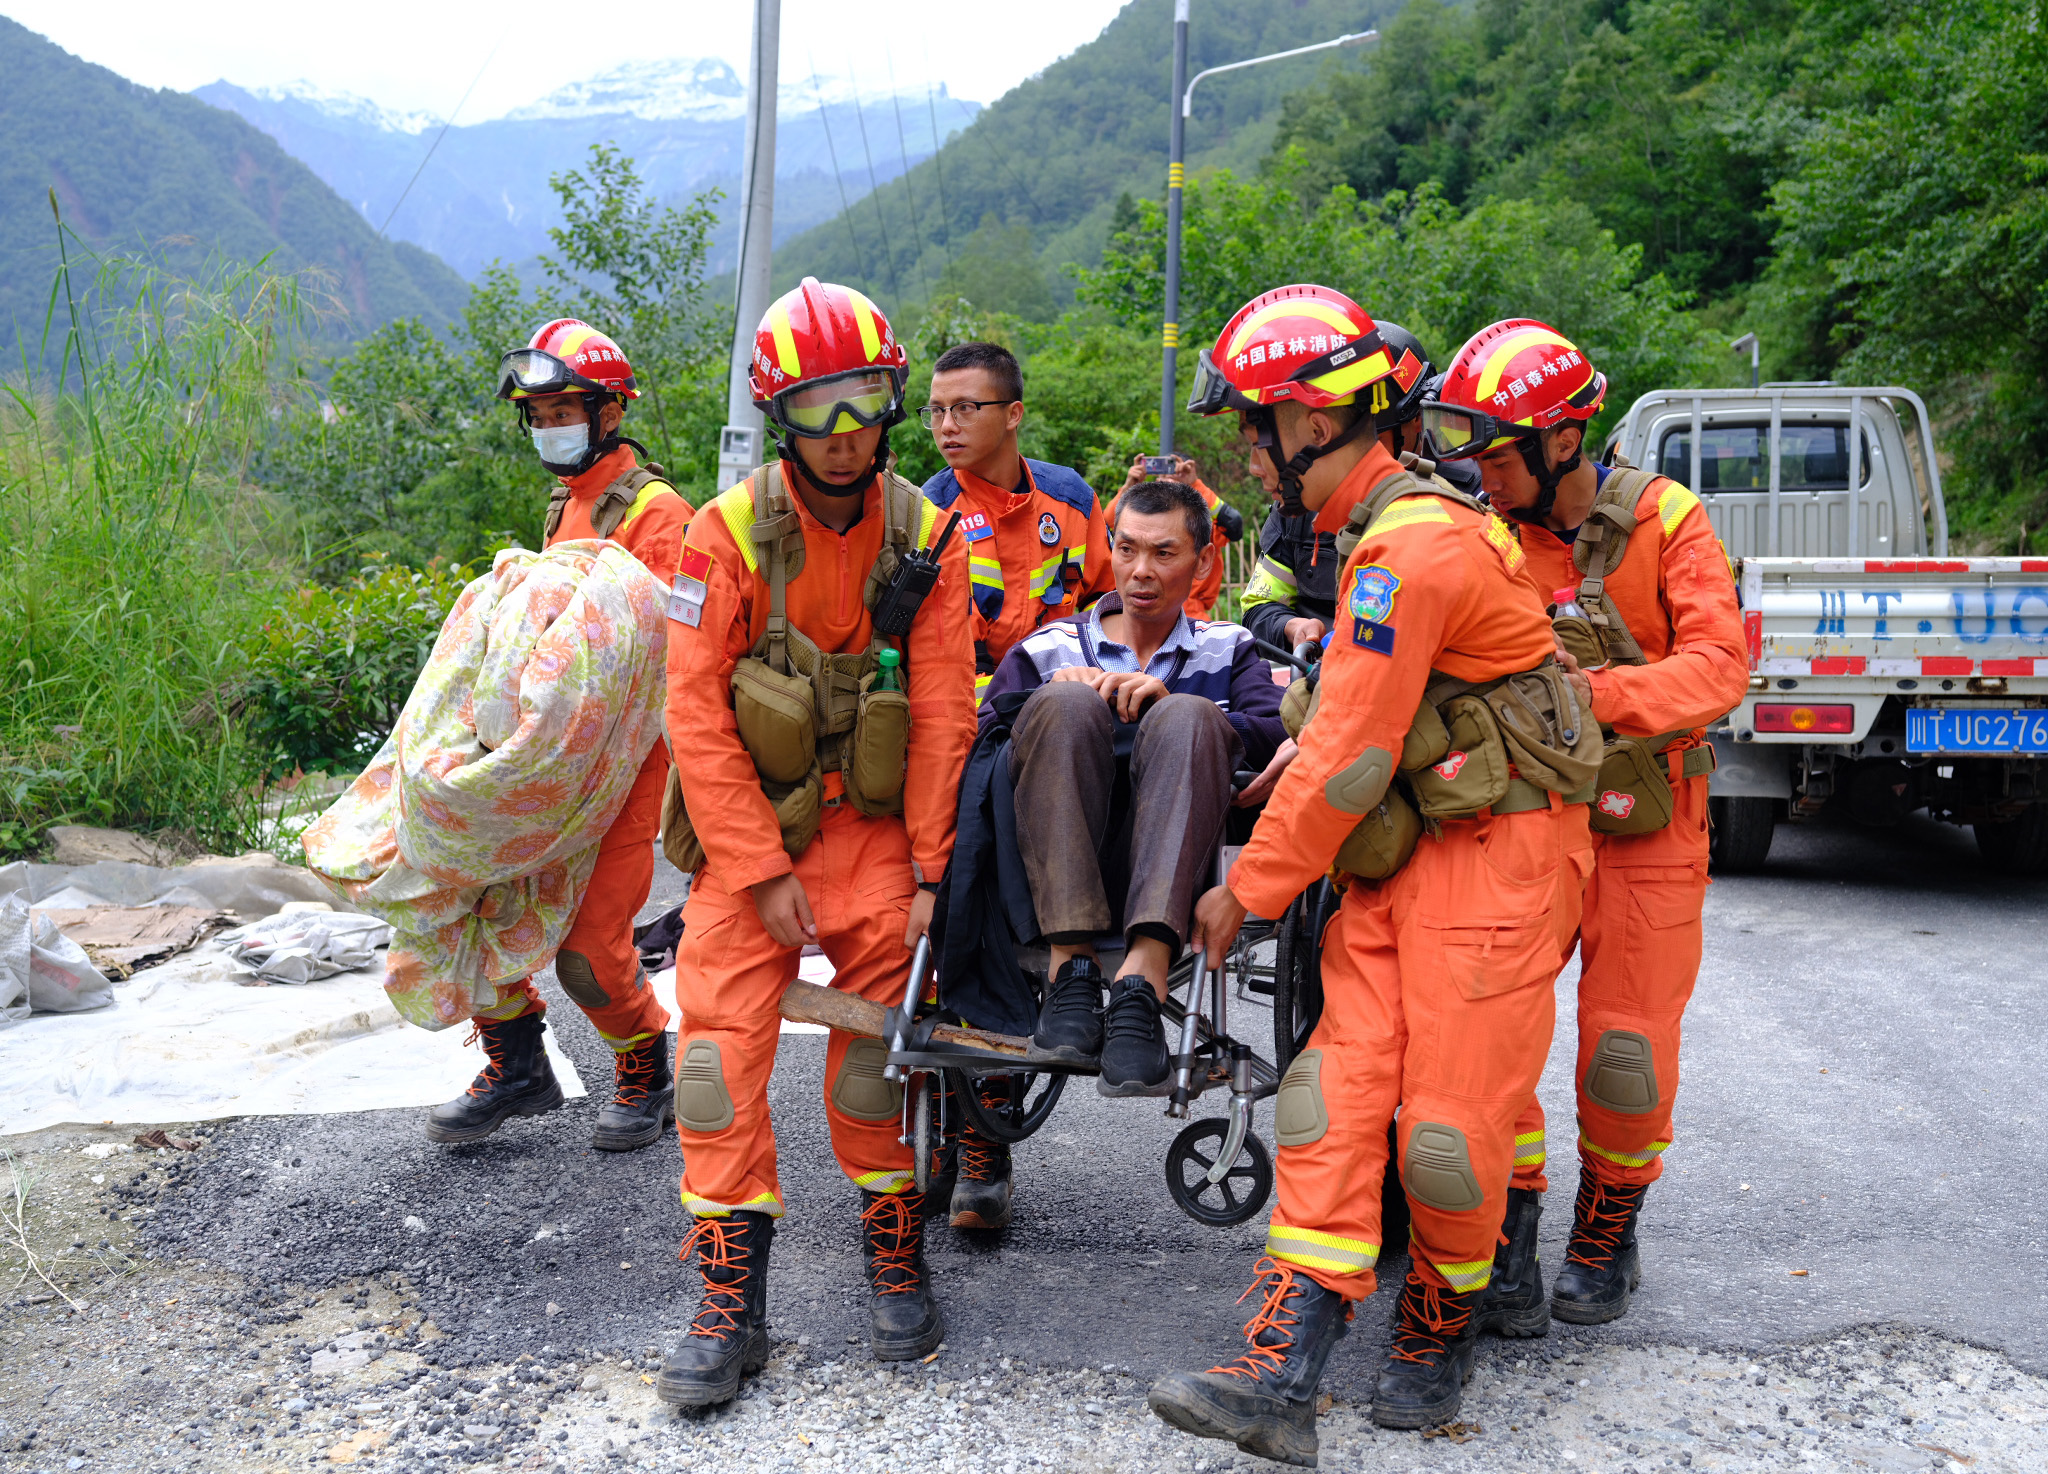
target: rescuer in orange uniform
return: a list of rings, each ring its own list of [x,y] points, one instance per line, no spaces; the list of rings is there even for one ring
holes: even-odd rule
[[[1227,544],[1240,540],[1246,528],[1241,514],[1201,480],[1196,462],[1184,456],[1173,456],[1174,469],[1155,478],[1146,471],[1147,456],[1141,454],[1134,457],[1123,484],[1112,501],[1107,521],[1112,533],[1126,492],[1147,479],[1172,480],[1195,489],[1211,516],[1213,557],[1209,571],[1197,580],[1182,608],[1193,619],[1210,620],[1225,578]]]
[[[680,1033],[676,1114],[685,1160],[681,1196],[696,1225],[685,1245],[703,1274],[699,1311],[656,1382],[662,1399],[685,1406],[724,1402],[766,1357],[765,1280],[774,1221],[784,1212],[766,1091],[779,1040],[779,1002],[806,943],[817,943],[836,969],[833,986],[877,1002],[898,1002],[953,844],[956,790],[975,728],[965,544],[940,539],[940,513],[887,469],[887,429],[901,420],[906,356],[881,312],[861,293],[809,278],[770,307],[756,335],[751,388],[779,433],[782,456],[718,498],[692,524],[670,601],[668,733],[685,760],[665,847],[699,846],[677,962]],[[928,1354],[944,1332],[925,1269],[910,1147],[900,1142],[902,1088],[885,1080],[881,1042],[834,1031],[827,1051],[825,1105],[835,1157],[863,1195],[874,1354],[896,1361]],[[902,602],[922,569],[925,598]],[[886,634],[894,610],[907,632]]]
[[[1651,822],[1663,794],[1610,785],[1611,759],[1590,810],[1597,866],[1586,891],[1581,932],[1576,1082],[1581,1174],[1566,1262],[1547,1301],[1535,1255],[1540,1196],[1546,1189],[1544,1115],[1533,1093],[1518,1123],[1508,1227],[1481,1322],[1511,1335],[1542,1335],[1551,1316],[1586,1325],[1621,1317],[1641,1276],[1636,1223],[1647,1188],[1660,1174],[1679,1078],[1680,1024],[1701,964],[1703,906],[1708,877],[1707,789],[1714,756],[1702,729],[1741,701],[1749,680],[1745,644],[1730,566],[1695,493],[1666,477],[1598,464],[1583,455],[1584,426],[1571,418],[1539,431],[1573,381],[1543,371],[1562,357],[1579,377],[1584,355],[1546,324],[1518,318],[1489,326],[1464,346],[1424,418],[1445,454],[1474,459],[1490,504],[1521,523],[1529,584],[1546,601],[1576,598],[1591,618],[1621,625],[1597,650],[1581,646],[1592,713],[1615,737],[1643,739],[1658,786],[1669,785],[1668,823]]]
[[[497,396],[515,403],[545,468],[560,478],[546,514],[545,543],[609,538],[632,552],[663,584],[673,578],[693,509],[658,472],[640,464],[644,449],[619,433],[626,405],[640,394],[630,364],[614,340],[579,320],[561,319],[542,325],[526,347],[503,355]],[[557,978],[615,1054],[615,1093],[598,1114],[592,1146],[622,1152],[653,1144],[672,1112],[672,1079],[666,1031],[670,1017],[650,988],[633,941],[634,920],[650,891],[663,790],[670,764],[668,744],[657,740],[604,840],[581,905],[556,957]],[[437,1142],[468,1142],[489,1135],[511,1114],[539,1114],[560,1106],[563,1098],[541,1042],[545,1005],[528,978],[500,988],[500,1003],[472,1018],[490,1062],[465,1094],[429,1113],[427,1135]]]
[[[1076,613],[1113,588],[1103,509],[1092,487],[1073,469],[1021,456],[1018,433],[1025,414],[1022,372],[1014,356],[999,344],[967,341],[947,349],[935,363],[929,402],[918,411],[948,466],[924,484],[924,495],[942,510],[963,512],[961,532],[969,543],[977,701],[1008,649],[1042,624]]]
[[[1511,1166],[1513,1122],[1541,1073],[1554,1018],[1553,983],[1591,861],[1583,806],[1503,773],[1500,799],[1474,818],[1443,821],[1386,880],[1349,879],[1322,948],[1324,1014],[1276,1096],[1278,1202],[1251,1289],[1262,1295],[1244,1357],[1204,1373],[1173,1373],[1152,1388],[1150,1406],[1174,1425],[1283,1462],[1314,1464],[1316,1383],[1355,1302],[1373,1293],[1380,1246],[1380,1183],[1397,1106],[1403,1181],[1413,1209],[1411,1259],[1371,1414],[1389,1427],[1422,1427],[1455,1417],[1476,1340],[1472,1314],[1492,1268]],[[1339,580],[1338,626],[1321,666],[1319,707],[1227,882],[1197,903],[1195,938],[1218,961],[1250,909],[1274,917],[1329,869],[1354,829],[1379,813],[1426,693],[1442,675],[1477,684],[1546,666],[1554,651],[1550,622],[1520,576],[1522,553],[1514,530],[1458,492],[1413,478],[1378,442],[1358,392],[1392,371],[1392,358],[1364,310],[1331,289],[1297,285],[1255,297],[1228,323],[1200,372],[1193,409],[1238,409],[1290,516],[1313,512],[1319,529],[1356,535]],[[1434,771],[1448,780],[1463,772],[1471,753],[1446,752]]]

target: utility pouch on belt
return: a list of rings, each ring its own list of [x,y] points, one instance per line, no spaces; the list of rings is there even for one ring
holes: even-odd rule
[[[1437,820],[1470,819],[1506,797],[1510,780],[1508,752],[1488,703],[1474,694],[1458,694],[1425,706],[1440,721],[1447,739],[1443,756],[1433,764],[1425,764],[1407,773],[1421,816]]]
[[[803,779],[816,763],[818,735],[813,700],[813,683],[809,677],[775,671],[765,660],[750,656],[737,662],[731,680],[735,715],[740,737],[764,781],[791,785]]]
[[[1342,844],[1334,860],[1334,868],[1368,880],[1382,880],[1396,873],[1410,858],[1422,832],[1422,822],[1414,806],[1404,797],[1398,786],[1390,786],[1378,805],[1361,819]]]
[[[844,768],[846,794],[860,812],[871,817],[902,812],[902,797],[906,771],[910,710],[907,695],[900,690],[874,690],[871,677],[868,688],[861,694]]]
[[[1553,632],[1559,645],[1574,658],[1582,669],[1596,669],[1608,662],[1608,656],[1597,631],[1589,619],[1576,616],[1552,616]]]
[[[1481,696],[1496,719],[1510,757],[1522,778],[1552,792],[1575,793],[1594,780],[1602,759],[1601,731],[1588,710],[1582,709],[1562,667],[1548,660],[1534,670],[1512,675],[1485,687]]]
[[[661,842],[664,855],[677,870],[685,874],[694,874],[705,862],[706,857],[687,812],[677,767],[671,766],[668,773],[661,814]]]

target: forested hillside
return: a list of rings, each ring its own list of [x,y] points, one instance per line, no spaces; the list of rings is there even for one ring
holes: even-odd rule
[[[69,226],[96,249],[147,253],[175,270],[198,271],[209,258],[251,263],[268,256],[273,270],[320,269],[321,280],[306,282],[306,296],[325,307],[320,333],[329,339],[350,340],[391,319],[413,315],[441,325],[460,311],[467,288],[449,267],[417,247],[385,241],[310,171],[247,122],[183,94],[137,87],[105,69],[82,61],[12,21],[0,17],[0,335],[26,334],[32,346],[41,334],[57,254],[51,190]]]

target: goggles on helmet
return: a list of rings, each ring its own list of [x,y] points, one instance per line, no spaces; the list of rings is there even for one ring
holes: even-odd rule
[[[1254,407],[1252,402],[1238,391],[1215,364],[1209,351],[1204,349],[1199,355],[1190,396],[1186,408],[1188,413],[1207,416]]]
[[[896,370],[865,369],[795,386],[773,399],[773,417],[784,429],[804,438],[823,438],[857,429],[892,425],[901,419],[902,383]]]
[[[559,358],[545,350],[525,347],[509,351],[500,358],[497,398],[518,399],[559,393],[584,392],[607,394],[616,391],[578,374]]]
[[[1537,433],[1532,428],[1466,408],[1430,400],[1423,403],[1421,414],[1424,431],[1432,437],[1440,460],[1462,459],[1477,456],[1495,445],[1514,438]]]

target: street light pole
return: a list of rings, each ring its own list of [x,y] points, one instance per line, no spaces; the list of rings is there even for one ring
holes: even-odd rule
[[[1171,123],[1167,213],[1167,249],[1165,279],[1160,455],[1171,455],[1174,449],[1182,215],[1184,184],[1184,128],[1191,111],[1194,88],[1204,79],[1221,73],[1336,48],[1358,47],[1379,39],[1377,30],[1342,35],[1331,40],[1206,69],[1189,81],[1186,77],[1189,0],[1175,0],[1174,87],[1177,102]]]
[[[741,183],[740,227],[734,331],[730,360],[727,422],[721,432],[717,486],[721,492],[739,481],[763,461],[763,416],[753,402],[748,382],[754,333],[770,301],[778,77],[780,0],[755,0]]]
[[[1177,103],[1187,86],[1187,56],[1190,0],[1175,0],[1173,63],[1173,97],[1176,101],[1171,118],[1167,206],[1167,251],[1164,298],[1162,394],[1160,417],[1159,455],[1173,455],[1175,434],[1180,254],[1184,175],[1184,112]]]

